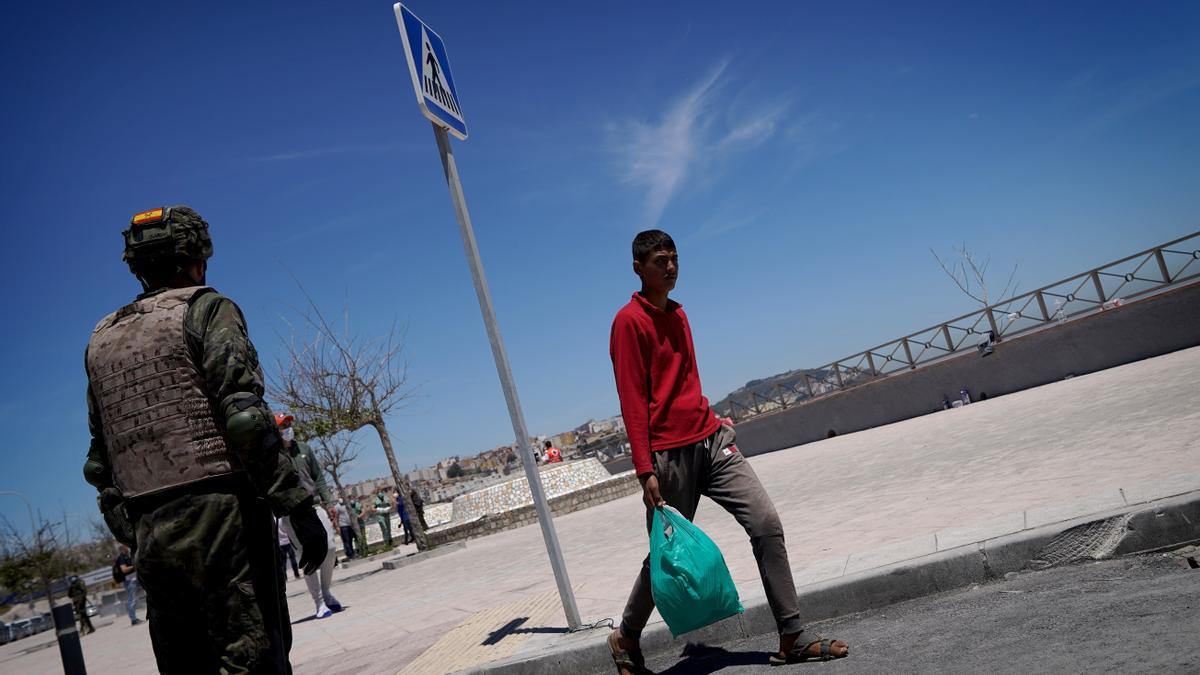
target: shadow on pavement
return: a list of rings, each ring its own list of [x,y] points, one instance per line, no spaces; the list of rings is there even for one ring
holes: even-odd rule
[[[509,635],[520,634],[564,634],[569,632],[569,629],[564,627],[537,627],[521,628],[521,626],[529,620],[529,617],[518,617],[488,635],[488,636],[480,645],[487,646],[495,645]]]
[[[683,659],[668,669],[659,671],[659,675],[700,675],[717,672],[727,667],[751,665],[768,665],[768,654],[762,651],[740,652],[732,652],[719,647],[688,643],[680,655]]]
[[[299,624],[318,620],[314,614],[311,614],[303,618],[292,621],[290,624],[294,626]],[[345,605],[333,612],[333,616],[349,609],[351,605]],[[332,618],[332,614],[331,616],[325,618]]]

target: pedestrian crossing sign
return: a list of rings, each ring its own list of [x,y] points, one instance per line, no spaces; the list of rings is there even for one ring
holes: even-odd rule
[[[440,36],[400,3],[395,3],[394,9],[415,91],[420,109],[427,118],[461,140],[467,140],[467,130],[444,44]]]

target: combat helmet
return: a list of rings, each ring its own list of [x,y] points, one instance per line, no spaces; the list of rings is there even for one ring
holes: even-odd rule
[[[206,260],[212,256],[213,248],[207,224],[196,211],[186,206],[179,205],[162,207],[135,214],[131,220],[129,229],[123,231],[124,245],[123,259],[134,274],[140,276],[147,271],[168,269],[187,260]]]

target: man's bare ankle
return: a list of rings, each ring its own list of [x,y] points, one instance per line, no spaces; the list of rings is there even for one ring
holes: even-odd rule
[[[620,628],[616,629],[617,638],[616,643],[622,650],[631,651],[640,651],[639,640],[640,639],[627,637]]]

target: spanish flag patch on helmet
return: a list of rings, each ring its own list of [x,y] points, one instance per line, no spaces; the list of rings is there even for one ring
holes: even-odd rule
[[[158,208],[139,213],[133,216],[131,223],[133,225],[140,225],[152,223],[159,221],[162,219],[164,212],[164,208]]]

